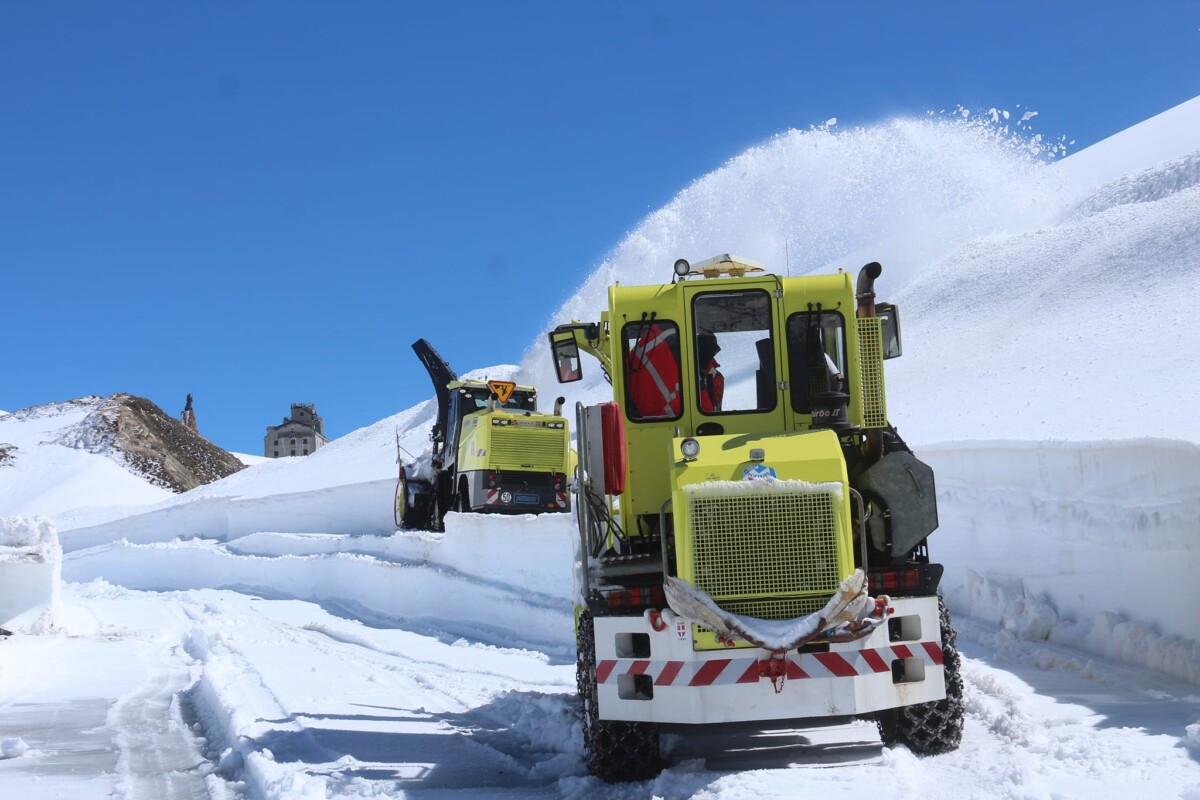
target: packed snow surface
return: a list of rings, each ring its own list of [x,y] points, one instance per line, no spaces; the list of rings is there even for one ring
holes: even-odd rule
[[[931,759],[883,746],[871,724],[666,737],[667,769],[654,781],[611,787],[585,775],[575,683],[571,565],[577,533],[568,514],[504,518],[450,513],[445,535],[395,530],[391,518],[398,435],[404,460],[425,450],[435,410],[430,400],[347,436],[302,459],[273,459],[181,496],[155,495],[52,443],[82,410],[65,407],[44,418],[0,417],[0,442],[17,455],[0,461],[0,515],[51,514],[64,552],[61,606],[52,626],[0,640],[0,797],[165,798],[488,797],[710,798],[895,795],[1002,798],[1200,797],[1200,652],[1194,575],[1200,574],[1200,423],[1191,411],[1200,388],[1189,349],[1200,331],[1181,301],[1196,284],[1200,238],[1200,105],[1197,99],[1079,154],[1047,164],[1055,147],[972,116],[895,121],[860,130],[820,129],[783,133],[699,180],[629,234],[547,324],[598,317],[609,283],[663,282],[674,260],[734,251],[794,275],[882,261],[881,296],[902,304],[906,357],[888,363],[889,415],[937,474],[941,528],[929,541],[959,633],[968,708],[963,746]],[[546,389],[556,386],[541,337],[520,366],[487,371]],[[593,364],[583,382],[566,387],[569,401],[603,399],[607,388]],[[29,550],[30,523],[0,545]]]

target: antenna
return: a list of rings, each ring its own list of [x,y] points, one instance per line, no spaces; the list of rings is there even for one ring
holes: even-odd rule
[[[785,239],[785,275],[790,278],[790,254],[788,245],[788,241],[789,240]]]

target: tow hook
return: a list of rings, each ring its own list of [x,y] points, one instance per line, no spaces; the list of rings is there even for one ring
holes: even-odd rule
[[[766,658],[758,662],[760,678],[767,678],[771,680],[776,694],[781,693],[786,679],[787,669],[787,659],[785,651],[774,651]]]

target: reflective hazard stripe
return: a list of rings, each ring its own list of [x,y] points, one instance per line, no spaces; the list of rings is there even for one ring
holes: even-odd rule
[[[672,416],[674,413],[672,403],[679,393],[669,390],[665,383],[656,369],[651,362],[645,361],[642,367],[651,377],[664,399],[663,416]]]
[[[655,337],[636,347],[632,354],[638,362],[634,366],[650,375],[664,402],[663,416],[673,416],[676,412],[671,406],[678,397],[678,387],[672,388],[667,386],[657,369],[653,364],[649,356],[658,346],[675,334],[674,329],[668,329],[661,332]]]
[[[721,658],[702,661],[613,659],[601,660],[597,666],[597,680],[599,684],[615,684],[620,675],[646,675],[651,677],[655,686],[680,686],[697,687],[758,682],[762,677],[760,666],[767,659],[751,658]],[[901,645],[856,651],[817,653],[790,655],[786,658],[786,675],[788,679],[827,679],[846,678],[890,672],[892,660],[903,658],[921,658],[927,665],[943,665],[941,645],[934,642],[925,642],[911,648]]]
[[[486,504],[489,505],[498,503],[499,499],[499,489],[487,489],[486,500]]]
[[[567,508],[567,498],[566,494],[562,492],[558,492],[556,495],[556,501],[557,507],[562,508]]]
[[[640,346],[640,350],[643,354],[652,350],[668,338],[674,335],[674,328],[669,328],[661,331],[659,335],[649,340]]]

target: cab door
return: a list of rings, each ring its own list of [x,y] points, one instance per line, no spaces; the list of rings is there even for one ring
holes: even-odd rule
[[[684,285],[688,335],[684,345],[683,383],[689,427],[696,435],[717,434],[769,434],[787,431],[788,406],[780,386],[782,342],[777,281],[773,278],[724,281],[694,281]]]

